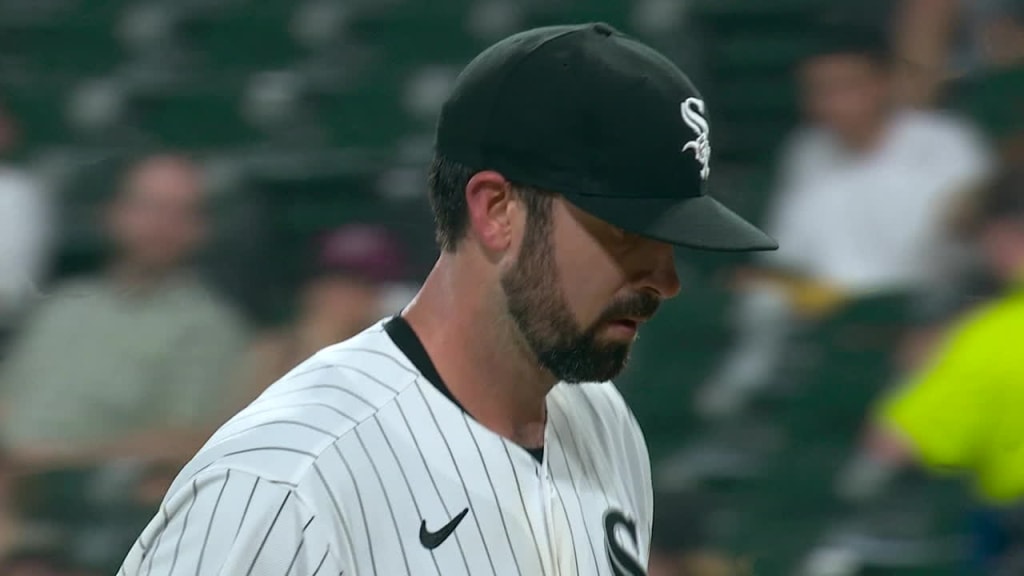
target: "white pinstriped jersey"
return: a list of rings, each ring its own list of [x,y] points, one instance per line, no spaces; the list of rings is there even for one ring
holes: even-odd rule
[[[641,431],[613,384],[558,385],[548,394],[544,455],[533,454],[480,425],[453,400],[406,322],[382,321],[356,337],[325,349],[293,370],[222,427],[177,477],[156,515],[127,556],[120,573],[126,576],[470,576],[638,576],[646,573],[653,507],[649,459]]]

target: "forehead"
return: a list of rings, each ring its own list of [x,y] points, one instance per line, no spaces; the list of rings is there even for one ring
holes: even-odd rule
[[[852,53],[837,53],[833,54],[824,54],[812,57],[802,62],[800,69],[801,75],[806,79],[812,79],[823,76],[850,75],[854,74],[869,77],[879,77],[883,75],[883,69],[881,65],[866,54]]]
[[[193,165],[178,159],[155,159],[139,165],[129,172],[121,191],[133,197],[140,195],[166,197],[170,196],[191,198],[197,195],[201,189],[201,177],[199,172]]]
[[[563,197],[559,197],[555,204],[556,220],[562,222],[556,225],[556,230],[563,230],[562,237],[570,236],[574,237],[574,246],[584,238],[590,239],[605,251],[613,253],[620,253],[635,245],[642,237],[629,232],[578,207]]]
[[[557,196],[554,204],[556,208],[556,212],[561,212],[564,218],[576,223],[583,228],[592,231],[621,231],[618,227],[596,216],[577,206],[563,196]]]

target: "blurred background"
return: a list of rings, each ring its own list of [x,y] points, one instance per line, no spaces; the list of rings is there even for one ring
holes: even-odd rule
[[[0,0],[0,446],[0,575],[112,575],[177,472],[218,425],[306,356],[404,307],[436,257],[425,190],[434,121],[458,71],[482,48],[514,32],[539,25],[602,20],[658,48],[690,74],[710,105],[713,154],[711,182],[717,197],[773,232],[784,248],[766,256],[678,253],[684,289],[644,331],[620,386],[648,436],[654,468],[657,513],[651,575],[1024,574],[1018,491],[1024,493],[1024,365],[1016,340],[1024,331],[1024,306],[1012,292],[1024,269],[1024,180],[1011,174],[1024,162],[1024,2],[1017,0],[120,0]]]

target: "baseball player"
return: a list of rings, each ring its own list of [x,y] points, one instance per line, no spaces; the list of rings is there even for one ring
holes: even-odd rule
[[[674,265],[673,245],[730,251],[775,250],[776,242],[704,193],[710,170],[709,126],[704,101],[683,73],[656,51],[600,23],[535,29],[512,36],[485,50],[465,68],[440,116],[429,186],[441,255],[416,298],[400,313],[341,343],[326,348],[285,375],[209,440],[173,483],[159,511],[128,554],[120,573],[129,576],[471,576],[645,575],[653,510],[649,459],[641,430],[610,380],[623,368],[640,325],[680,289]]]

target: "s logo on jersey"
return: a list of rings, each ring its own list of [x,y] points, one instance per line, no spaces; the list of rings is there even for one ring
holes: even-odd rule
[[[702,179],[706,180],[710,173],[710,160],[711,152],[709,136],[710,125],[705,117],[705,102],[699,98],[689,97],[681,105],[681,113],[684,121],[697,135],[696,139],[686,143],[682,150],[684,152],[691,150],[694,152],[695,158],[701,165],[700,175]]]
[[[621,544],[616,535],[617,531],[625,533],[632,541],[633,546],[637,546],[636,524],[619,510],[610,509],[606,512],[604,518],[605,542],[606,553],[613,573],[617,576],[646,576],[646,571],[635,556]]]

